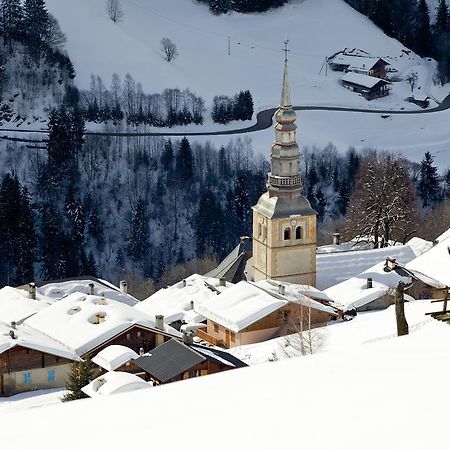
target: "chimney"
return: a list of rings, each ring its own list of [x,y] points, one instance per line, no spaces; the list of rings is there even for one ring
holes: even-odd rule
[[[219,286],[224,287],[226,287],[226,279],[222,277],[223,278],[220,278],[219,282]]]
[[[333,236],[333,245],[340,245],[341,243],[341,238],[340,233],[334,233]]]
[[[128,294],[128,286],[126,281],[122,280],[121,282],[120,280],[120,289],[122,293],[127,294]]]
[[[249,241],[249,237],[247,236],[241,236],[240,239],[240,244],[244,244],[248,239]]]
[[[281,295],[285,295],[285,285],[279,284],[278,287],[278,293]]]
[[[162,315],[156,315],[155,318],[155,325],[156,329],[163,331],[164,331],[164,316]]]
[[[187,282],[186,279],[183,279],[182,282],[182,286],[183,288],[187,286]]]
[[[194,334],[195,334],[193,330],[185,330],[183,333],[183,343],[186,345],[191,345],[195,342],[193,340]]]
[[[16,339],[16,336],[14,331],[12,330],[10,330],[9,335],[12,339]]]
[[[369,289],[373,288],[373,282],[372,278],[367,278],[367,289]]]
[[[36,284],[34,283],[29,283],[28,292],[29,290],[29,298],[33,300],[36,300]]]
[[[94,291],[95,287],[94,283],[89,283],[88,286],[88,295],[94,295]]]
[[[194,308],[194,301],[192,300],[191,299],[190,304],[191,310],[195,309]]]
[[[139,355],[142,356],[145,354],[144,349],[141,347],[139,350]]]
[[[17,329],[17,325],[15,321],[12,321],[11,324],[11,328],[13,329]]]

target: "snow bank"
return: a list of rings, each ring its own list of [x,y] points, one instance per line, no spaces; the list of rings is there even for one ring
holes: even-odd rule
[[[153,386],[136,375],[125,372],[109,372],[103,375],[102,375],[94,380],[86,386],[81,389],[87,395],[92,398],[109,396],[110,395],[123,393],[150,388]]]

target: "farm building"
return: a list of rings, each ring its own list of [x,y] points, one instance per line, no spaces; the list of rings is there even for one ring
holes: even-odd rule
[[[365,56],[356,56],[339,53],[329,60],[329,65],[332,70],[344,72],[351,72],[379,78],[385,78],[387,73],[387,67],[389,64],[384,59]]]
[[[369,101],[374,99],[384,97],[389,95],[389,82],[375,77],[357,73],[349,72],[342,79],[342,86],[354,92],[359,94]]]

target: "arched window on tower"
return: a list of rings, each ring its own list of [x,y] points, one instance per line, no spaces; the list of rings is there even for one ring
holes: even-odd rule
[[[303,231],[301,226],[297,226],[296,231],[296,240],[299,240],[303,238]]]
[[[260,222],[258,225],[258,237],[261,237],[262,235],[262,226]]]
[[[290,228],[286,228],[284,231],[284,240],[290,240],[291,238],[291,230]]]

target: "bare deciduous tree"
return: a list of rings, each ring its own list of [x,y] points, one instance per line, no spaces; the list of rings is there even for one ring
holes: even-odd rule
[[[410,86],[411,90],[411,92],[413,92],[418,80],[418,73],[413,71],[412,71],[407,75],[406,80]]]
[[[62,31],[60,27],[58,22],[54,16],[49,15],[47,35],[46,36],[46,43],[52,48],[61,48],[65,45],[66,41],[66,37]]]
[[[107,0],[106,3],[106,10],[110,19],[115,23],[116,23],[120,22],[123,18],[124,14],[119,0]]]
[[[160,44],[161,42],[161,50],[164,56],[164,59],[168,62],[170,62],[178,56],[178,53],[177,48],[175,44],[171,39],[167,38],[162,38]]]
[[[388,154],[381,154],[372,153],[362,162],[358,174],[355,192],[351,199],[345,227],[346,238],[350,240],[355,238],[360,241],[367,240],[373,242],[375,247],[384,247],[390,245],[390,240],[406,241],[414,231],[417,213],[415,191],[409,176],[405,161]]]

